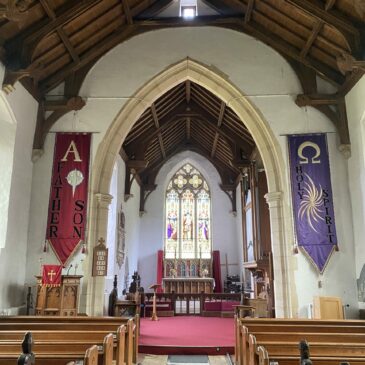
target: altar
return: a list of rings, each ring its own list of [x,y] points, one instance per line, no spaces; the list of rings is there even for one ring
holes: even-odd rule
[[[174,278],[171,277],[167,278],[162,278],[164,293],[173,293],[171,292],[180,293],[199,293],[203,292],[207,294],[213,293],[214,285],[214,279],[206,277],[178,277]]]

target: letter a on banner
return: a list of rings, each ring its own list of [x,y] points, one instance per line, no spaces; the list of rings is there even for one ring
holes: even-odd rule
[[[57,133],[56,137],[50,195],[46,237],[53,249],[60,262],[65,266],[67,262],[77,247],[85,238],[85,229],[87,217],[88,181],[90,152],[91,134],[77,133]]]
[[[333,203],[329,161],[326,134],[307,134],[305,135],[293,135],[288,137],[290,164],[290,170],[292,190],[293,212],[295,226],[295,230],[298,246],[304,250],[317,269],[322,273],[333,251],[337,246],[337,239]]]

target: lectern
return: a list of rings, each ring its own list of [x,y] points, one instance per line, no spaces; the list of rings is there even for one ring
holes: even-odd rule
[[[158,321],[156,305],[156,293],[158,288],[162,286],[159,284],[154,284],[150,286],[149,289],[152,289],[154,291],[153,302],[153,308],[151,320],[154,321]]]
[[[42,276],[36,276],[37,280],[37,294],[35,315],[62,316],[77,316],[78,308],[80,285],[80,280],[83,276],[75,275],[62,275],[61,282],[61,286],[50,287],[42,286]]]

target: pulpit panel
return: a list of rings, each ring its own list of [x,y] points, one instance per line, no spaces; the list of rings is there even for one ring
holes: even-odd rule
[[[42,286],[42,277],[37,276],[37,299],[35,315],[64,316],[76,316],[78,311],[78,304],[80,280],[83,276],[70,275],[68,276],[62,276],[61,286],[51,287]]]

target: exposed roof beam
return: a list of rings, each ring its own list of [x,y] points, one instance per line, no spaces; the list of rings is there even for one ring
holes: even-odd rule
[[[358,47],[360,44],[360,35],[359,31],[355,28],[349,20],[339,14],[334,15],[334,13],[327,11],[323,8],[323,3],[317,0],[287,0],[287,1],[317,17],[326,23],[339,29],[343,32],[350,34],[354,37],[355,43]]]
[[[245,10],[244,22],[247,23],[250,21],[254,6],[254,4],[255,0],[248,0],[248,3],[246,11]]]
[[[219,134],[220,133],[216,132],[213,143],[212,148],[211,154],[211,158],[215,158],[214,157],[216,150],[219,138]]]
[[[136,29],[135,25],[129,25],[121,28],[101,41],[97,44],[91,49],[87,51],[80,57],[80,61],[75,64],[70,64],[64,67],[63,69],[46,79],[41,82],[40,87],[41,91],[46,92],[52,89],[64,80],[67,76],[102,56],[106,52],[124,40],[128,39],[135,33]]]
[[[225,18],[213,16],[209,16],[207,17],[198,17],[188,22],[187,22],[180,18],[166,18],[141,22],[139,24],[145,28],[152,27],[156,28],[171,26],[177,27],[210,25],[213,26],[227,27],[234,30],[247,33],[252,36],[253,36],[267,44],[279,52],[293,59],[303,63],[307,66],[314,69],[319,75],[336,86],[337,87],[344,82],[344,78],[341,75],[341,73],[336,71],[325,64],[313,58],[306,57],[305,59],[302,58],[298,49],[286,42],[278,36],[269,32],[261,26],[252,21],[249,23],[245,24],[242,18],[235,17]],[[239,2],[239,6],[246,8],[245,4]]]
[[[144,10],[136,16],[134,17],[137,19],[149,19],[154,17],[159,13],[169,6],[175,0],[155,0],[153,4],[146,9]]]
[[[224,116],[226,105],[223,101],[222,101],[219,115],[217,123],[217,127],[219,128],[222,124]],[[219,134],[217,131],[214,138],[214,140],[211,153],[211,157],[213,158],[215,154],[218,143],[219,138]]]
[[[150,130],[147,130],[142,133],[136,138],[127,143],[125,147],[126,151],[130,151],[131,149],[130,144],[133,144],[135,146],[139,146],[138,149],[142,146],[147,146],[150,142],[153,139],[166,128],[171,127],[177,123],[181,121],[181,119],[186,117],[181,113],[186,113],[186,103],[182,104],[179,104],[168,113],[164,117],[159,120],[159,128],[152,132],[152,134]]]
[[[185,87],[186,95],[186,99],[187,103],[189,103],[191,98],[191,84],[190,80],[186,80]]]
[[[239,147],[246,153],[250,153],[247,147],[243,142],[237,135],[233,133],[224,125],[222,125],[219,127],[213,122],[210,114],[203,108],[199,104],[193,103],[191,110],[191,117],[195,119],[199,119],[205,122],[207,126],[214,130],[222,136],[232,142]],[[251,144],[254,145],[254,143]],[[231,152],[234,153],[234,151]]]
[[[69,64],[46,79],[41,81],[40,88],[42,92],[47,92],[63,81],[65,77],[87,64],[94,62],[106,52],[118,44],[136,34],[148,31],[154,28],[163,28],[171,26],[178,27],[208,25],[213,25],[226,27],[240,31],[244,31],[266,43],[278,51],[295,60],[302,62],[309,67],[313,69],[324,78],[337,86],[343,83],[344,79],[340,73],[327,66],[323,63],[308,57],[303,59],[299,51],[285,42],[280,37],[268,33],[257,25],[253,25],[252,22],[245,24],[242,18],[197,17],[199,18],[188,22],[184,21],[180,18],[170,18],[146,21],[134,21],[134,25],[127,25],[121,28],[87,51],[81,56],[79,62]]]
[[[187,140],[189,141],[191,138],[191,121],[190,117],[187,117],[186,120],[186,130]]]
[[[123,7],[127,22],[129,25],[133,24],[133,18],[131,13],[129,4],[129,0],[122,0],[122,3]]]
[[[336,1],[337,0],[327,0],[325,6],[325,10],[328,11],[333,7]]]
[[[66,8],[62,13],[58,14],[56,18],[52,20],[43,20],[28,28],[6,44],[6,49],[12,52],[16,51],[20,47],[24,46],[26,44],[32,43],[44,37],[48,34],[54,31],[59,27],[63,27],[67,23],[98,3],[103,0],[80,0],[72,2],[72,6]]]
[[[151,106],[151,111],[154,122],[157,131],[158,129],[159,131],[160,126],[156,110],[155,105],[153,102]],[[162,135],[160,131],[158,133],[158,139],[160,147],[161,153],[164,159],[166,158],[166,154],[163,141]]]
[[[305,58],[316,39],[319,33],[322,29],[324,24],[320,19],[314,26],[311,34],[306,43],[304,47],[301,51],[300,54],[301,58]]]
[[[180,144],[176,145],[174,149],[169,152],[164,160],[158,161],[152,165],[150,165],[143,171],[141,175],[146,176],[151,174],[156,175],[159,169],[163,166],[165,162],[173,156],[183,151],[187,150],[187,149],[198,153],[208,159],[217,169],[223,182],[225,181],[225,176],[232,174],[237,174],[238,171],[233,167],[229,165],[224,164],[216,158],[211,158],[209,153],[196,141],[193,138],[193,143],[187,146],[184,144]]]
[[[226,104],[222,101],[219,115],[217,125],[219,127],[221,126],[224,118],[225,108],[226,110]]]
[[[67,36],[64,31],[61,27],[57,27],[56,31],[61,40],[64,44],[66,48],[75,62],[79,62],[79,57],[75,49],[71,43],[69,38]],[[50,5],[48,1],[49,0],[40,0],[40,2],[43,8],[49,17],[49,18],[53,20],[57,18],[56,14],[53,9]]]

